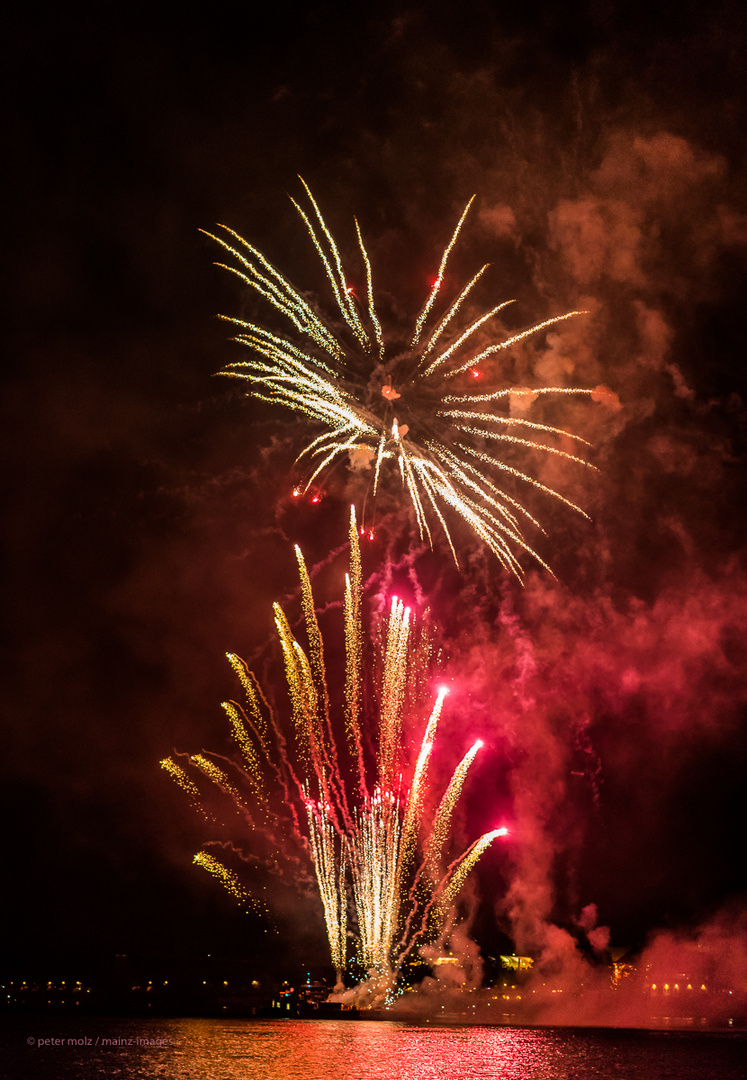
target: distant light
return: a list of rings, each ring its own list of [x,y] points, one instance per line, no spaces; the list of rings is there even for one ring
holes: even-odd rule
[[[472,377],[476,379],[480,378],[482,373],[476,368],[471,368],[469,370]]]

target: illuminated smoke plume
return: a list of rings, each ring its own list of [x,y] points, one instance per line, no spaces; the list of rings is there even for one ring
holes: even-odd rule
[[[244,689],[245,703],[223,703],[242,757],[241,765],[230,763],[231,775],[206,754],[191,755],[187,764],[235,801],[254,830],[275,837],[280,859],[287,830],[310,851],[324,915],[331,959],[340,985],[348,960],[348,909],[352,909],[357,936],[357,961],[379,995],[393,989],[399,964],[420,943],[435,939],[447,926],[467,875],[495,839],[508,833],[505,827],[488,830],[456,858],[450,857],[450,824],[470,767],[483,743],[478,739],[458,764],[440,801],[436,802],[428,773],[447,687],[441,686],[433,699],[434,648],[426,626],[416,627],[410,609],[393,597],[388,618],[374,631],[374,649],[364,647],[361,564],[355,515],[350,511],[350,569],[344,595],[345,678],[337,706],[329,687],[324,648],[306,563],[297,547],[306,645],[299,644],[281,607],[275,604],[275,625],[283,657],[290,715],[284,724],[268,703],[256,679],[235,654],[228,657]],[[194,860],[217,876],[237,899],[248,900],[247,890],[213,854],[202,853]],[[169,757],[161,764],[194,801],[199,789],[181,767]],[[411,731],[423,731],[412,745]]]
[[[567,992],[590,978],[588,957],[602,954],[603,929],[578,927],[579,911],[595,901],[615,943],[639,942],[666,910],[685,922],[712,909],[713,897],[733,887],[710,850],[691,807],[718,799],[721,787],[716,765],[745,752],[738,737],[744,709],[745,574],[735,551],[738,445],[727,436],[744,414],[740,402],[709,400],[694,368],[687,368],[688,340],[675,323],[676,305],[696,308],[714,285],[709,268],[734,245],[735,226],[724,210],[707,213],[723,164],[667,134],[643,138],[618,132],[576,198],[548,194],[547,244],[534,273],[547,295],[560,279],[595,319],[565,322],[563,339],[549,334],[546,349],[518,374],[518,384],[611,382],[621,397],[600,388],[592,394],[607,407],[597,411],[578,404],[568,427],[580,430],[580,411],[594,414],[592,440],[602,446],[606,493],[587,543],[574,549],[575,565],[560,584],[529,571],[523,591],[496,576],[485,553],[470,553],[469,572],[459,579],[456,616],[449,606],[449,584],[458,578],[447,564],[429,577],[422,551],[389,549],[379,577],[391,593],[391,581],[407,576],[417,596],[426,594],[450,635],[450,663],[460,669],[451,703],[464,694],[479,734],[505,746],[512,802],[512,884],[496,903],[497,920],[519,950],[535,957],[534,980]],[[387,361],[370,408],[403,407],[393,362]],[[549,487],[563,487],[553,468],[571,464],[546,455],[540,477]],[[660,239],[663,233],[686,238],[684,261]],[[693,222],[688,232],[676,233],[683,198]],[[352,459],[373,469],[377,461],[374,447]],[[708,888],[710,865],[726,880]],[[712,783],[696,779],[705,760]],[[511,409],[523,417],[521,396],[516,395]],[[364,355],[349,345],[345,358]],[[505,174],[493,186],[505,192]],[[463,716],[462,698],[452,712]],[[697,268],[688,282],[686,265]],[[700,799],[689,797],[696,782]]]
[[[456,563],[457,555],[447,518],[460,517],[514,575],[524,576],[517,556],[522,550],[546,565],[523,535],[526,524],[542,531],[539,523],[505,485],[534,488],[586,516],[576,504],[511,462],[506,450],[537,452],[593,468],[572,451],[574,443],[587,443],[577,435],[525,416],[534,401],[549,395],[596,393],[564,386],[506,387],[491,358],[539,331],[583,313],[575,311],[549,318],[499,341],[482,339],[483,327],[513,301],[505,301],[460,325],[460,311],[489,264],[484,265],[446,306],[439,304],[449,258],[473,200],[469,200],[445,249],[432,288],[406,340],[388,344],[375,306],[371,264],[357,222],[356,231],[365,285],[363,302],[349,281],[334,240],[306,183],[310,215],[293,199],[329,280],[336,307],[334,321],[324,316],[254,247],[224,225],[228,239],[212,236],[231,256],[234,264],[225,266],[286,318],[294,328],[294,337],[281,336],[250,321],[225,317],[240,329],[235,339],[250,350],[252,359],[229,364],[223,373],[250,382],[250,395],[305,415],[321,431],[302,450],[297,460],[306,466],[306,478],[294,491],[301,496],[338,464],[347,460],[353,470],[370,473],[368,496],[374,507],[383,472],[394,466],[414,512],[420,537],[431,543],[434,522],[442,528]]]

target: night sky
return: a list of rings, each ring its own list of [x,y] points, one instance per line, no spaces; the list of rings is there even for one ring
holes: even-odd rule
[[[349,494],[342,477],[317,507],[291,500],[291,464],[308,430],[303,420],[249,400],[216,371],[242,354],[217,314],[264,316],[235,279],[213,266],[216,248],[200,231],[222,221],[249,239],[300,288],[328,303],[324,280],[286,193],[299,196],[298,172],[308,180],[344,253],[352,249],[357,215],[388,310],[405,324],[417,314],[464,203],[478,196],[452,268],[458,285],[491,260],[484,306],[515,297],[506,327],[517,328],[575,307],[590,310],[507,359],[507,380],[609,388],[601,401],[565,401],[556,416],[590,442],[599,478],[557,461],[537,462],[538,475],[587,508],[591,523],[555,504],[533,503],[551,535],[540,545],[558,580],[527,563],[524,589],[464,534],[459,574],[440,540],[429,554],[391,492],[382,509],[389,526],[364,555],[372,596],[396,584],[431,606],[442,628],[453,691],[444,723],[444,776],[478,734],[489,744],[466,798],[462,834],[471,839],[501,815],[514,823],[512,842],[485,859],[475,896],[475,932],[486,944],[552,953],[560,926],[588,951],[595,917],[617,943],[642,945],[650,932],[737,923],[747,890],[744,856],[747,569],[745,565],[745,315],[747,216],[744,11],[741,4],[472,3],[312,5],[300,16],[291,5],[116,14],[108,5],[17,8],[4,35],[8,340],[3,368],[3,776],[5,957],[13,969],[139,952],[172,957],[216,951],[287,969],[325,958],[321,919],[312,901],[277,886],[279,938],[237,906],[191,859],[208,833],[157,763],[175,750],[230,750],[220,701],[237,693],[224,653],[230,649],[270,670],[271,601],[295,604],[294,542],[313,566],[344,542]]]

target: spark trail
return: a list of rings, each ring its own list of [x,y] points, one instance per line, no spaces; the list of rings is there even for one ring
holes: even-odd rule
[[[290,337],[276,334],[251,321],[223,316],[239,329],[235,339],[250,350],[251,359],[230,364],[221,373],[250,382],[249,395],[306,415],[320,431],[302,449],[296,461],[305,468],[305,479],[293,492],[301,496],[343,460],[370,473],[369,496],[374,507],[385,470],[394,469],[409,500],[421,539],[432,545],[434,524],[440,525],[457,565],[457,554],[448,519],[461,518],[515,576],[524,577],[519,557],[522,550],[550,570],[523,534],[527,524],[543,532],[541,525],[506,486],[533,488],[587,517],[581,508],[510,461],[504,450],[539,452],[594,469],[586,460],[555,445],[558,440],[587,444],[585,440],[559,428],[509,414],[511,398],[519,394],[532,401],[548,395],[589,394],[594,391],[564,387],[521,388],[493,385],[476,394],[477,382],[491,384],[494,364],[484,362],[528,337],[584,312],[570,311],[485,345],[487,324],[513,301],[502,302],[458,328],[460,311],[489,264],[482,267],[454,299],[440,304],[449,260],[474,198],[470,199],[444,251],[436,278],[404,349],[401,342],[387,343],[376,309],[371,264],[357,221],[356,234],[365,280],[365,302],[359,302],[343,266],[338,247],[306,183],[302,181],[309,204],[308,212],[292,198],[324,269],[334,299],[334,317],[326,318],[254,247],[226,225],[224,237],[206,233],[231,256],[232,264],[218,263],[237,276],[288,320],[294,331]]]
[[[290,830],[310,854],[324,915],[331,959],[340,983],[347,964],[348,914],[350,908],[357,937],[357,960],[368,977],[391,989],[400,959],[410,951],[415,936],[438,935],[468,873],[482,853],[505,829],[486,833],[447,866],[444,862],[449,836],[449,824],[471,764],[482,745],[478,740],[459,763],[440,802],[435,799],[427,777],[447,688],[432,693],[433,643],[425,626],[416,627],[411,612],[399,599],[393,598],[387,619],[373,632],[372,656],[363,643],[361,562],[355,513],[350,509],[350,570],[346,578],[344,603],[345,681],[337,708],[328,686],[323,643],[306,564],[297,548],[306,646],[298,642],[282,609],[275,604],[275,623],[284,663],[288,695],[286,723],[269,706],[255,677],[233,653],[228,657],[244,689],[245,703],[223,703],[242,759],[241,769],[233,762],[234,778],[205,754],[185,755],[187,768],[198,778],[208,779],[240,809],[254,831],[275,839],[277,859],[282,856],[283,839]],[[234,874],[210,855],[195,860],[219,878],[234,896],[248,896]],[[186,770],[169,758],[161,764],[193,800],[198,790]],[[413,744],[412,733],[420,724],[422,734]]]

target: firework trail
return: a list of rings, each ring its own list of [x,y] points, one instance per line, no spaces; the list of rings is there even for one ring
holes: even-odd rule
[[[433,702],[429,685],[434,649],[429,633],[415,629],[410,610],[396,597],[380,630],[373,660],[364,655],[360,551],[355,513],[351,510],[349,537],[351,554],[344,599],[345,677],[342,708],[334,709],[328,687],[323,644],[306,564],[297,548],[306,648],[298,642],[282,609],[275,604],[275,625],[283,656],[289,703],[290,725],[282,725],[262,694],[255,677],[233,653],[228,657],[242,684],[246,703],[224,702],[241,758],[245,795],[224,769],[204,754],[186,756],[191,771],[207,778],[244,811],[252,827],[275,835],[290,819],[295,837],[310,850],[333,963],[340,983],[347,964],[348,908],[352,908],[358,943],[357,959],[368,976],[393,986],[399,961],[411,949],[414,935],[437,934],[467,875],[482,853],[506,829],[487,832],[447,867],[443,867],[450,822],[470,766],[483,743],[476,742],[461,761],[435,811],[428,782],[428,771],[447,688],[440,687]],[[211,856],[203,853],[195,860],[219,878],[232,894],[246,901],[247,893],[234,874]],[[186,771],[170,758],[161,763],[193,801],[198,789]],[[408,731],[424,720],[422,737],[413,752],[408,744]]]
[[[299,496],[340,461],[348,460],[356,469],[365,468],[371,473],[369,493],[374,507],[383,472],[394,466],[412,507],[421,539],[432,543],[432,524],[438,522],[458,563],[447,517],[461,518],[514,575],[523,577],[518,555],[523,550],[549,569],[523,536],[526,523],[544,531],[522,503],[504,490],[500,480],[532,486],[586,516],[574,503],[501,457],[502,447],[536,450],[593,468],[581,458],[543,440],[568,439],[588,445],[583,439],[558,428],[509,415],[511,397],[520,394],[531,402],[541,395],[593,392],[563,387],[517,388],[495,386],[477,394],[471,388],[490,371],[479,364],[533,334],[581,313],[575,310],[549,319],[480,349],[477,333],[513,300],[499,303],[459,331],[452,326],[474,286],[489,267],[487,263],[437,316],[449,258],[474,198],[470,199],[443,254],[438,273],[405,350],[399,345],[388,350],[375,306],[371,264],[356,220],[356,234],[365,277],[365,302],[360,304],[344,270],[338,248],[306,183],[302,181],[311,208],[308,213],[292,199],[320,259],[333,294],[336,316],[327,321],[258,250],[225,225],[226,238],[206,233],[232,257],[234,265],[220,264],[256,291],[294,326],[293,338],[280,336],[252,322],[224,316],[239,329],[236,340],[251,350],[251,360],[229,364],[222,373],[250,382],[250,395],[306,415],[323,430],[302,449],[297,460],[307,469],[304,482],[293,491]]]
[[[229,893],[241,904],[245,904],[259,911],[264,911],[264,908],[241,883],[237,875],[210,853],[201,850],[194,858],[194,863],[201,866],[220,880]]]

